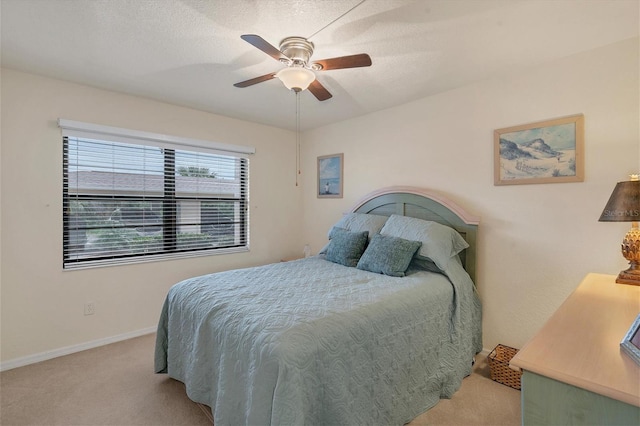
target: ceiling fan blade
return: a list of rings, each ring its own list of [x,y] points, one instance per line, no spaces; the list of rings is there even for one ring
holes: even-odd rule
[[[242,88],[246,87],[266,81],[267,81],[274,78],[276,74],[277,73],[273,72],[268,74],[237,83],[234,84],[235,87]]]
[[[328,70],[349,68],[364,67],[371,66],[372,62],[370,56],[367,54],[357,54],[354,55],[332,58],[322,60],[314,61],[312,65],[317,64],[321,66],[322,71]]]
[[[277,60],[284,60],[289,61],[290,59],[286,56],[279,50],[265,40],[261,37],[257,35],[253,34],[246,34],[241,36],[241,38],[255,47]]]
[[[308,90],[320,101],[324,101],[330,99],[332,96],[330,92],[316,79],[309,85]]]

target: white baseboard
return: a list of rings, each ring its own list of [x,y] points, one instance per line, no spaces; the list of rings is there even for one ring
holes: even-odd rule
[[[86,350],[129,339],[156,332],[158,327],[154,326],[148,328],[134,331],[114,336],[65,347],[10,360],[0,363],[0,371],[4,371],[55,358]]]

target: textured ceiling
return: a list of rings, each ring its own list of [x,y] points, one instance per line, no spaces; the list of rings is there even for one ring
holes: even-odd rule
[[[477,81],[527,69],[566,56],[638,36],[640,16],[639,0],[365,0],[256,0],[1,0],[1,66],[155,99],[236,118],[289,129],[295,128],[295,95],[275,79],[246,88],[233,87],[234,83],[282,69],[283,65],[239,38],[243,34],[257,34],[276,47],[287,36],[309,37],[315,45],[314,60],[368,52],[373,61],[372,67],[318,72],[317,77],[334,97],[321,103],[309,92],[300,93],[301,129],[309,129],[391,107]],[[333,22],[356,5],[355,9]]]

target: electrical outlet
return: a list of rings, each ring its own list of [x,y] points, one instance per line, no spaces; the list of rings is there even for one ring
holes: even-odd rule
[[[95,313],[95,303],[93,302],[86,302],[84,306],[84,316],[96,314]]]

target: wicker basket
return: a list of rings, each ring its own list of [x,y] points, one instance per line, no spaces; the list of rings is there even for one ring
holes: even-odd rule
[[[521,371],[517,371],[509,367],[509,363],[518,351],[517,349],[498,344],[488,356],[488,361],[490,368],[490,378],[495,381],[518,390],[521,390],[521,379],[522,373]]]

